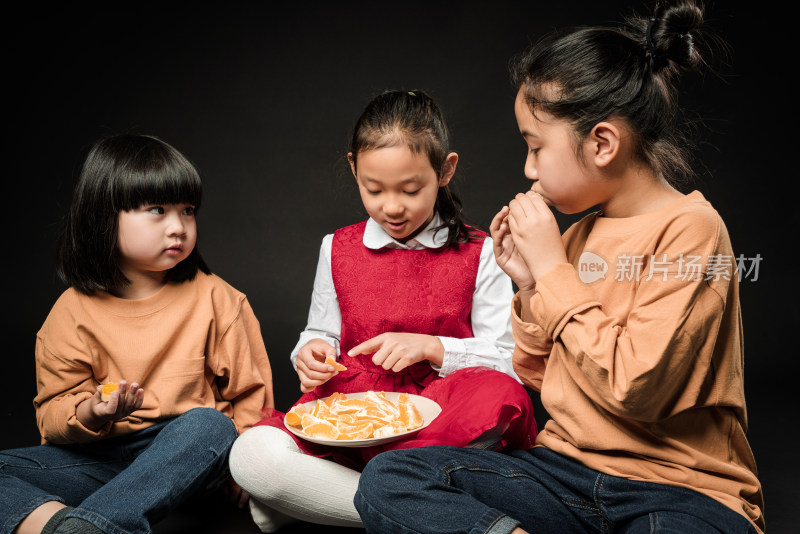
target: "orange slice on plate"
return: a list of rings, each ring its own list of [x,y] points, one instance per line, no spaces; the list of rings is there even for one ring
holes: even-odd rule
[[[398,408],[400,413],[397,420],[406,425],[408,429],[413,429],[422,426],[423,422],[423,419],[417,407],[409,400],[407,395],[401,395],[398,399]]]
[[[327,421],[320,421],[320,422],[312,424],[303,428],[304,433],[314,438],[321,438],[335,440],[337,439],[340,433],[338,429],[331,423]]]
[[[376,438],[392,436],[400,433],[405,432],[408,430],[407,426],[399,421],[392,421],[392,422],[380,428],[375,430],[374,435]]]
[[[339,400],[336,404],[331,406],[331,412],[337,414],[343,415],[348,414],[355,414],[367,407],[367,403],[363,400],[354,398],[352,399]]]
[[[338,425],[341,426],[360,424],[358,418],[355,414],[343,414],[338,416]]]
[[[366,423],[361,425],[355,425],[343,427],[340,424],[340,433],[337,439],[340,440],[351,440],[366,439],[371,438],[374,432],[374,426],[370,423]]]
[[[388,400],[384,391],[368,391],[363,394],[363,398],[348,398],[346,394],[337,392],[326,398],[294,406],[286,413],[285,420],[287,426],[299,429],[302,433],[311,438],[341,441],[391,437],[419,428],[424,424],[422,415],[408,394],[400,394],[395,401]]]
[[[385,393],[381,391],[381,392],[368,391],[365,395],[364,400],[372,404],[381,411],[395,418],[399,415],[398,407],[393,403],[385,398]]]
[[[329,407],[341,400],[345,400],[347,398],[345,394],[339,392],[335,392],[323,401]]]
[[[323,418],[330,415],[330,408],[322,399],[318,399],[315,406],[310,413],[316,417]]]
[[[323,422],[323,420],[309,413],[307,413],[302,415],[301,420],[301,426],[304,430],[308,427],[315,424]]]
[[[285,416],[285,419],[287,423],[293,426],[300,426],[303,415],[309,413],[308,408],[302,404],[298,404],[290,409]]]

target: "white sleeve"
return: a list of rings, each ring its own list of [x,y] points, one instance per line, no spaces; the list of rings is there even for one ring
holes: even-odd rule
[[[291,353],[291,361],[296,370],[296,360],[299,350],[309,341],[313,339],[322,339],[334,347],[339,355],[339,342],[341,334],[341,314],[332,278],[331,265],[331,254],[333,234],[324,236],[321,246],[306,328],[301,334],[298,342]]]
[[[445,376],[461,368],[476,366],[485,366],[505,373],[519,381],[513,369],[512,358],[514,343],[511,330],[510,315],[510,304],[514,295],[511,279],[501,270],[495,261],[491,236],[487,236],[484,241],[477,274],[471,313],[471,320],[474,337],[462,339],[447,337],[439,337],[445,349],[443,363],[439,372],[440,376]]]

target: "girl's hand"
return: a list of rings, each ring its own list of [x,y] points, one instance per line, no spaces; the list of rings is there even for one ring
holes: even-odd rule
[[[356,346],[348,352],[349,356],[373,353],[372,362],[385,369],[397,372],[413,364],[424,360],[428,360],[440,366],[444,356],[444,347],[437,337],[423,334],[388,332],[372,338]]]
[[[498,266],[511,278],[521,291],[533,289],[535,282],[533,276],[527,265],[518,252],[511,234],[508,222],[509,208],[505,205],[494,217],[490,226],[490,232],[492,237],[494,254]]]
[[[538,279],[557,264],[568,262],[561,235],[553,213],[539,194],[529,190],[526,194],[519,193],[509,204],[508,224],[515,247],[529,269],[534,280]]]
[[[96,431],[109,421],[121,420],[142,407],[144,390],[139,387],[138,383],[134,382],[129,386],[125,380],[119,382],[118,390],[112,392],[108,401],[103,403],[101,396],[101,386],[98,386],[95,395],[79,404],[76,413],[79,420],[84,426]]]
[[[316,387],[326,382],[338,372],[330,365],[324,363],[325,358],[329,356],[335,359],[337,358],[336,349],[328,343],[320,339],[312,339],[302,347],[299,351],[295,362],[301,385],[301,392],[306,393],[312,391]]]

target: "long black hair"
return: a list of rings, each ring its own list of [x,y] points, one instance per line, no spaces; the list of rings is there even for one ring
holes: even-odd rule
[[[93,144],[84,161],[77,181],[60,240],[57,272],[63,282],[86,294],[101,291],[113,293],[130,283],[119,268],[118,235],[118,217],[120,212],[134,209],[146,204],[167,204],[190,203],[198,212],[202,198],[202,186],[198,172],[192,163],[173,147],[156,137],[145,135],[121,134],[102,139]],[[206,273],[211,272],[195,246],[190,255],[166,273],[166,280],[180,282],[194,278],[198,269]]]
[[[406,91],[393,90],[380,93],[368,103],[355,125],[350,145],[353,166],[357,169],[357,159],[360,152],[404,144],[414,153],[424,153],[438,176],[441,177],[446,159],[451,150],[449,132],[440,108],[428,94],[419,90]],[[477,239],[476,231],[463,220],[461,200],[448,184],[438,188],[435,210],[444,221],[438,229],[448,229],[448,235],[445,247],[453,246]]]
[[[684,70],[695,70],[704,64],[698,45],[706,45],[713,36],[701,32],[703,9],[691,0],[658,1],[650,17],[630,16],[621,27],[590,27],[548,34],[511,63],[511,76],[514,87],[522,90],[533,115],[540,111],[571,123],[578,142],[584,138],[598,122],[612,118],[622,118],[631,128],[638,158],[658,175],[675,184],[683,183],[694,174],[690,161],[694,128],[684,119],[677,103],[676,76]],[[580,152],[581,144],[576,141],[576,150]]]

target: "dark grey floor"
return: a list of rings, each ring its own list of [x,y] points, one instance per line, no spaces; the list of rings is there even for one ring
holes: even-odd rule
[[[765,512],[769,534],[792,534],[799,532],[797,516],[793,513],[800,493],[795,483],[799,466],[796,442],[786,430],[794,426],[794,412],[788,399],[780,397],[786,393],[758,391],[748,396],[750,427],[748,437],[756,458],[765,497]],[[199,534],[203,533],[236,534],[260,534],[245,510],[238,510],[220,498],[216,501],[194,502],[173,513],[154,528],[154,534]],[[334,534],[363,534],[365,530],[300,523],[281,528],[278,534],[300,534],[311,533]],[[538,421],[544,422],[548,415],[534,397],[534,407]]]
[[[252,521],[248,509],[238,509],[226,501],[222,495],[217,494],[205,499],[201,499],[188,503],[171,514],[153,527],[153,534],[260,534],[259,530]],[[279,530],[279,534],[301,534],[312,533],[335,534],[364,534],[364,529],[336,527],[298,522],[294,524],[287,525]]]
[[[769,534],[798,533],[798,522],[795,510],[800,494],[796,481],[800,471],[796,442],[790,429],[796,427],[796,402],[787,388],[776,388],[772,391],[762,389],[750,392],[748,399],[749,430],[748,438],[756,459],[765,498],[765,516]],[[228,503],[222,495],[212,495],[189,502],[154,526],[154,534],[259,534],[247,511],[238,509]],[[0,450],[37,444],[38,434],[34,428],[32,413],[24,417],[8,412],[0,413],[0,429],[14,429],[0,432]],[[363,534],[364,530],[300,523],[283,527],[278,534],[300,534],[311,533],[334,534]],[[536,420],[542,424],[548,416],[533,395]]]

